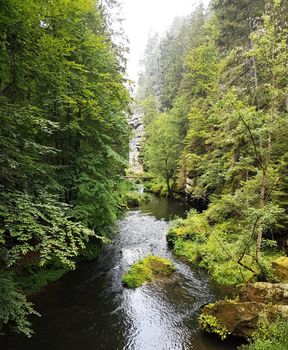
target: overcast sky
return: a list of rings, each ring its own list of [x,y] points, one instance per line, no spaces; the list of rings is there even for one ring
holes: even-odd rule
[[[143,54],[147,40],[149,30],[153,30],[162,35],[171,24],[173,20],[176,16],[189,15],[201,0],[122,0],[122,17],[124,18],[123,25],[126,34],[130,42],[130,53],[128,59],[128,74],[130,79],[137,81],[138,73],[140,69],[139,64],[140,59]],[[209,0],[203,0],[203,2],[206,6]]]

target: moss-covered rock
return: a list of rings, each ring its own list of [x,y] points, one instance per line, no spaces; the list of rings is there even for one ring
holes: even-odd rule
[[[149,256],[134,264],[127,273],[123,275],[122,280],[123,285],[129,288],[136,288],[142,285],[147,282],[150,282],[156,278],[170,276],[175,269],[172,263],[167,259],[155,256]]]
[[[274,270],[276,278],[280,281],[278,282],[288,283],[288,257],[280,257],[272,262],[272,266]]]
[[[147,191],[160,196],[164,196],[163,197],[167,195],[167,188],[166,184],[161,181],[157,180],[158,179],[153,179],[153,180],[145,182],[145,187],[146,191]]]
[[[239,301],[244,302],[251,301],[249,302],[266,303],[288,305],[288,284],[278,283],[274,283],[258,282],[256,283],[248,283],[242,285],[239,294]]]
[[[218,335],[223,338],[222,334],[222,330],[226,330],[224,334],[226,337],[229,334],[237,336],[245,336],[243,337],[251,336],[254,330],[256,329],[260,312],[264,309],[264,304],[249,302],[241,302],[222,300],[224,301],[219,301],[214,304],[209,304],[205,306],[200,317],[200,325],[203,330]],[[206,317],[213,318],[217,321],[217,327],[211,327],[208,323],[203,323],[203,319],[208,318]]]
[[[228,335],[244,337],[251,337],[253,333],[257,328],[259,323],[264,316],[270,322],[274,322],[278,316],[288,317],[288,284],[263,283],[259,283],[242,285],[238,298],[234,300],[224,300],[211,304],[206,305],[203,309],[199,321],[201,327],[204,331],[218,335],[223,339]]]
[[[204,307],[199,321],[202,330],[219,335],[223,340],[228,334],[236,336],[250,338],[257,328],[259,322],[264,315],[270,322],[274,322],[278,316],[288,317],[288,306],[286,305],[258,303],[256,302],[242,302],[222,300],[224,301],[219,301],[214,304],[210,304]],[[211,327],[211,322],[202,322],[208,319],[208,320],[213,320]]]
[[[151,199],[148,193],[141,193],[138,191],[128,191],[130,192],[126,192],[125,195],[122,196],[122,204],[121,204],[123,208],[131,209],[136,208],[143,203],[147,202]]]

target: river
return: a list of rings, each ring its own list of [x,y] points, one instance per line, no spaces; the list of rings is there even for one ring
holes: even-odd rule
[[[237,344],[232,342],[222,343],[215,338],[201,333],[196,322],[201,306],[216,299],[221,296],[221,292],[212,285],[205,273],[191,268],[185,263],[173,257],[167,246],[165,238],[169,225],[169,220],[175,215],[184,216],[187,208],[180,203],[162,198],[153,197],[151,201],[136,210],[129,211],[118,223],[118,232],[112,244],[105,247],[104,251],[96,261],[82,264],[78,269],[69,273],[33,298],[36,308],[43,316],[33,320],[35,332],[31,340],[19,335],[9,336],[1,346],[1,350],[155,350],[235,350]],[[121,277],[131,264],[151,253],[172,259],[176,269],[175,275],[172,279],[145,285],[135,290],[124,289],[121,284]]]

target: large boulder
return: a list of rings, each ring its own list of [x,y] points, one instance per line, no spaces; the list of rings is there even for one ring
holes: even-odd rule
[[[272,266],[277,279],[281,282],[288,283],[288,257],[280,257],[272,262]]]
[[[288,305],[288,284],[282,283],[272,283],[258,282],[254,284],[250,283],[242,285],[239,294],[239,301],[243,302],[247,302],[268,303],[277,304]]]
[[[217,334],[223,339],[228,335],[244,337],[250,337],[257,327],[258,322],[261,315],[265,314],[269,321],[274,321],[279,314],[288,318],[288,284],[259,283],[251,283],[243,285],[239,293],[239,297],[234,300],[224,300],[211,304],[206,305],[203,309],[200,318],[200,325],[203,330],[208,332]]]

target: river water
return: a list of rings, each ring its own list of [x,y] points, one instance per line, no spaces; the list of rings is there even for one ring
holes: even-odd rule
[[[169,224],[169,219],[175,215],[184,216],[187,208],[179,203],[154,197],[138,210],[128,212],[119,222],[119,231],[112,244],[107,246],[97,261],[83,264],[76,270],[69,273],[33,298],[36,308],[43,316],[33,319],[35,334],[31,339],[20,336],[10,336],[2,343],[1,350],[124,350],[232,350],[236,350],[236,343],[222,343],[216,339],[201,333],[197,325],[197,316],[202,305],[216,299],[222,294],[215,289],[203,272],[191,269],[187,264],[173,257],[167,246],[165,238]],[[148,254],[154,254],[172,259],[176,267],[175,276],[171,279],[146,285],[135,290],[124,289],[121,284],[121,277],[130,265]]]

